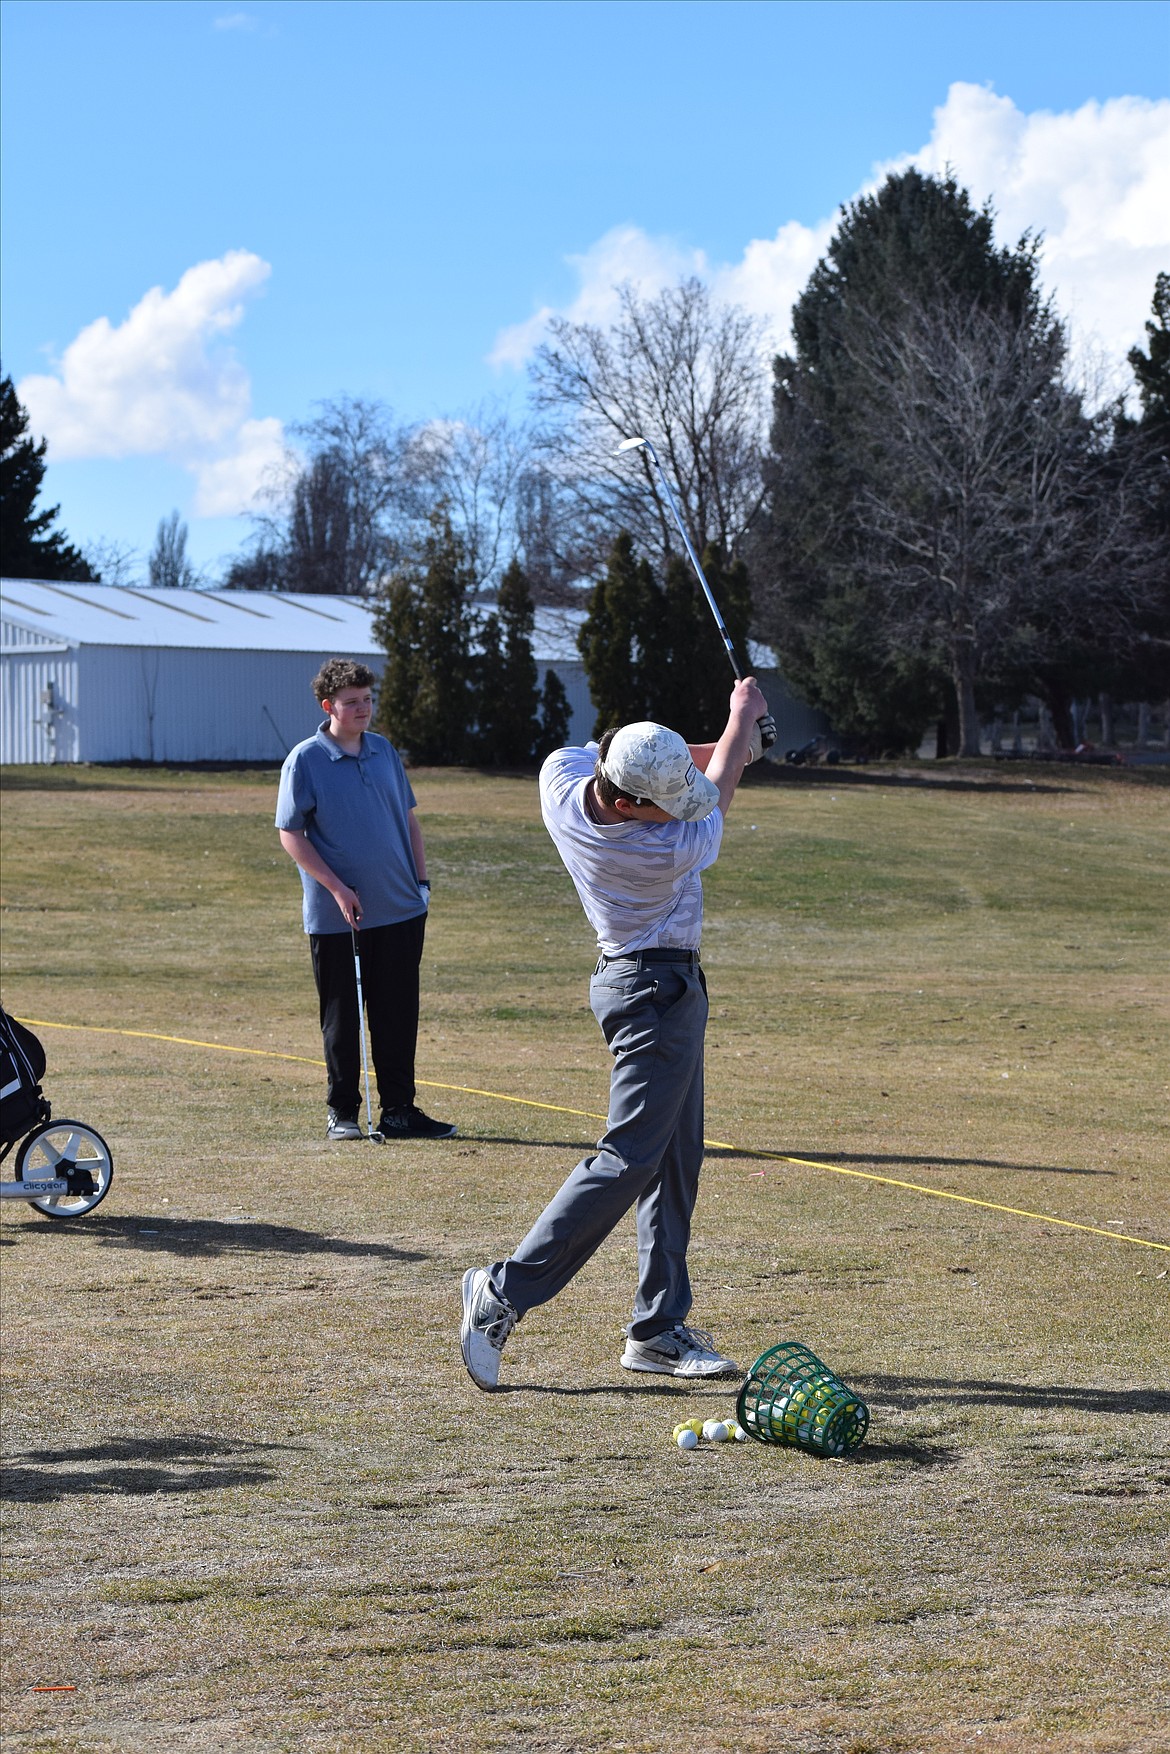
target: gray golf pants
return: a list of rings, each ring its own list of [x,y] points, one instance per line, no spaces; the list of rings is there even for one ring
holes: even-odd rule
[[[686,1257],[703,1153],[703,1045],[708,1012],[706,984],[696,955],[682,951],[669,960],[661,952],[600,961],[590,986],[591,1005],[614,1059],[607,1126],[596,1150],[577,1165],[512,1256],[490,1268],[492,1283],[520,1314],[555,1297],[592,1255],[632,1205],[637,1206],[638,1285],[628,1334],[644,1341],[686,1319],[693,1302]]]

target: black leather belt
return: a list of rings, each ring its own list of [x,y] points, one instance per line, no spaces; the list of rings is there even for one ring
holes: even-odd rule
[[[617,961],[629,961],[639,963],[670,963],[697,966],[701,960],[699,950],[660,947],[651,948],[614,955],[602,954],[601,961],[606,964]]]

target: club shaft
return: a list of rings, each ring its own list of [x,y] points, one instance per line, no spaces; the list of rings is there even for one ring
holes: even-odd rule
[[[350,928],[353,947],[361,1060],[363,1073],[368,1132],[373,1133],[368,1063],[365,1033],[365,1018],[360,956],[356,929]]]
[[[729,633],[687,531],[664,469],[652,443],[647,438],[645,445],[658,471],[669,504],[695,572],[725,647],[736,680],[741,680],[744,674]]]

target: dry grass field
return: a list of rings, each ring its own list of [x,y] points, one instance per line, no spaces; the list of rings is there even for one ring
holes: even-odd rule
[[[450,1144],[327,1146],[311,979],[295,874],[271,830],[275,775],[7,769],[4,789],[3,1004],[41,1026],[55,1110],[91,1121],[113,1144],[117,1173],[105,1204],[77,1223],[51,1222],[20,1202],[0,1208],[4,1352],[4,1749],[23,1754],[200,1754],[204,1751],[736,1750],[798,1754],[1165,1750],[1170,1744],[1170,1089],[1170,792],[1163,773],[947,764],[761,775],[741,791],[708,890],[708,1155],[692,1253],[696,1319],[745,1365],[781,1338],[803,1339],[868,1399],[873,1424],[855,1457],[832,1462],[751,1442],[681,1453],[670,1441],[675,1420],[731,1408],[730,1390],[625,1374],[617,1365],[632,1286],[632,1227],[624,1225],[558,1301],[529,1315],[507,1346],[501,1395],[476,1392],[458,1355],[460,1274],[507,1251],[599,1129],[607,1088],[605,1053],[586,1003],[591,939],[541,824],[532,779],[422,770],[414,776],[436,886],[425,966],[420,1100],[461,1127]]]

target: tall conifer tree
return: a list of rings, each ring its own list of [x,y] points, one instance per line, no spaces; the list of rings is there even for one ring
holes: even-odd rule
[[[420,564],[396,575],[374,620],[374,632],[388,653],[378,712],[379,727],[417,763],[442,765],[463,762],[473,758],[472,618],[469,601],[471,578],[462,544],[442,508],[432,516]]]
[[[776,360],[771,454],[766,467],[767,499],[755,549],[759,623],[800,692],[831,715],[838,731],[886,748],[915,747],[929,721],[962,704],[968,741],[972,738],[972,676],[982,658],[962,649],[971,617],[963,611],[962,593],[983,588],[976,576],[988,555],[978,545],[991,528],[985,503],[972,514],[915,465],[912,448],[944,433],[953,453],[941,458],[954,480],[962,475],[962,397],[1005,396],[999,438],[1009,436],[1017,454],[1005,469],[993,541],[1003,550],[1028,509],[1006,503],[1029,444],[1066,443],[1076,411],[1062,396],[1063,335],[1039,291],[1037,241],[1025,236],[1013,250],[995,246],[991,209],[976,210],[952,177],[934,178],[911,168],[852,205],[793,311],[794,355]],[[933,520],[944,572],[956,517],[964,517],[964,579],[948,623],[943,575],[930,584],[930,543],[907,560],[911,545]],[[1008,407],[1014,374],[995,353],[1012,345],[1036,383],[1036,397]],[[1026,430],[1040,401],[1049,424],[1044,433]],[[924,595],[915,609],[916,576],[941,606],[931,613]]]
[[[47,440],[35,445],[28,435],[28,415],[18,399],[11,377],[0,377],[0,574],[5,577],[66,581],[95,581],[96,575],[82,554],[70,545],[64,534],[51,528],[60,511],[56,505],[39,512],[35,510],[46,469]]]
[[[594,733],[598,736],[611,727],[647,717],[646,665],[650,662],[654,582],[649,564],[635,555],[632,537],[623,529],[612,545],[605,573],[593,590],[588,617],[581,629],[578,642],[596,711]]]

